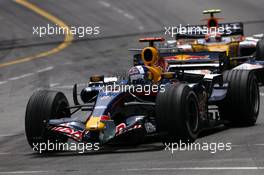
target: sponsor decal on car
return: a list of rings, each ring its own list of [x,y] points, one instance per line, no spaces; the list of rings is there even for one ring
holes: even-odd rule
[[[54,127],[50,130],[60,132],[65,134],[73,138],[74,139],[79,141],[82,140],[83,136],[83,131],[77,131],[73,129],[68,127],[58,126],[59,127]]]
[[[177,55],[173,56],[165,57],[166,60],[193,60],[206,59],[210,59],[209,56],[210,55],[202,55],[204,56],[196,55]]]

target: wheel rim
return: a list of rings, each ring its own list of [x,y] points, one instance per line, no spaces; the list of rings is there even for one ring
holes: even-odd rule
[[[187,125],[190,130],[192,133],[196,133],[198,131],[199,123],[199,115],[197,103],[195,99],[193,98],[195,97],[190,96],[189,101],[188,99],[187,110]]]

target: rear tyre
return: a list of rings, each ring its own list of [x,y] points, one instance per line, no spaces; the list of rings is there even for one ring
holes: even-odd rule
[[[253,72],[244,70],[233,70],[224,72],[223,77],[224,81],[229,83],[229,87],[226,99],[219,106],[219,110],[221,118],[222,119],[229,121],[228,125],[233,126],[250,126],[255,124],[259,113],[260,98],[259,93],[259,89],[256,77]]]
[[[264,39],[263,39],[259,41],[258,42],[256,46],[256,60],[260,61],[264,61]],[[264,84],[264,72],[263,70],[261,71],[257,74],[258,76],[259,81],[263,84]]]
[[[157,95],[156,102],[156,116],[157,126],[158,130],[162,133],[167,133],[162,139],[163,142],[176,142],[180,141],[185,142],[193,142],[197,137],[199,129],[199,113],[197,96],[191,88],[185,84],[177,84],[166,88],[165,92],[161,92]]]
[[[258,42],[256,46],[256,60],[263,61],[264,61],[264,39],[263,39],[259,41]]]
[[[35,92],[30,98],[26,108],[25,125],[26,136],[29,144],[32,148],[36,145],[42,143],[47,143],[47,141],[52,142],[66,142],[68,138],[62,137],[64,136],[59,137],[47,132],[45,121],[52,119],[57,119],[61,118],[70,117],[70,110],[63,110],[69,106],[68,100],[62,92],[51,91],[45,90],[41,90]]]

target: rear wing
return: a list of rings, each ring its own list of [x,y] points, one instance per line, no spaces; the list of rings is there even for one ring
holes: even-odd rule
[[[199,52],[179,52],[167,55],[161,55],[169,64],[188,63],[203,63],[214,62],[218,62],[226,58],[226,52],[210,51],[203,51]]]
[[[184,70],[191,69],[222,69],[223,65],[229,64],[229,60],[226,56],[226,52],[217,52],[209,51],[211,52],[206,51],[200,52],[178,52],[180,51],[174,52],[176,51],[170,52],[171,51],[167,52],[160,52],[160,57],[164,59],[164,60],[168,66],[168,68],[179,69],[186,69]],[[138,49],[138,52],[137,52],[133,54],[133,58],[134,66],[140,65],[144,65],[143,61],[142,61],[140,52],[139,51],[142,49]]]
[[[187,29],[187,33],[183,34],[184,33],[180,33],[176,34],[176,40],[181,39],[195,39],[204,38],[206,33],[204,32],[207,27],[207,25],[190,25],[186,26],[183,26]],[[236,23],[222,23],[218,24],[218,28],[222,27],[224,30],[222,34],[222,36],[223,36],[242,35],[243,37],[244,33],[244,28],[243,23],[239,22],[234,22]]]
[[[177,53],[171,56],[166,56],[162,58],[164,58],[168,65],[168,71],[187,70],[199,70],[203,69],[214,70],[222,70],[224,66],[224,65],[229,63],[229,61],[226,56],[226,52],[209,52],[205,51],[207,52],[191,52]]]

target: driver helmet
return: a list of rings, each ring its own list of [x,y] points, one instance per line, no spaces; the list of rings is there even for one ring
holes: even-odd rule
[[[151,83],[151,81],[149,77],[149,71],[147,67],[142,65],[138,66],[136,66],[131,68],[128,73],[130,83],[133,84],[147,84]]]

